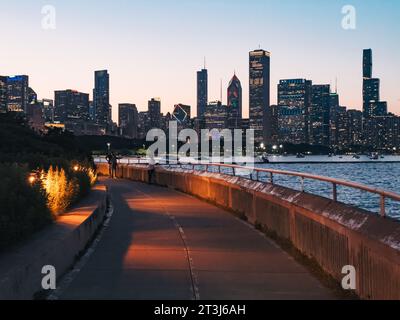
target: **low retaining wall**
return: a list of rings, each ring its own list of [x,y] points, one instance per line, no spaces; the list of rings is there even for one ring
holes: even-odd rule
[[[90,240],[98,229],[104,219],[107,207],[107,194],[105,186],[101,185],[96,185],[94,189],[88,197],[80,202],[78,206],[59,218],[55,224],[38,233],[25,245],[0,256],[0,300],[29,300],[34,298],[35,293],[41,292],[42,270],[43,266],[49,265],[54,266],[58,277],[64,274],[73,264],[78,256],[85,248]]]
[[[357,208],[317,196],[270,184],[252,181],[242,178],[213,173],[204,173],[180,170],[166,170],[160,167],[156,169],[153,182],[161,186],[170,187],[212,202],[245,216],[250,223],[262,225],[265,229],[282,239],[289,241],[306,256],[313,259],[329,274],[341,283],[343,277],[342,268],[347,265],[354,266],[356,270],[357,287],[356,292],[361,299],[400,299],[400,223],[391,219],[385,219]],[[148,169],[145,167],[125,166],[118,167],[118,177],[144,182],[148,182]]]

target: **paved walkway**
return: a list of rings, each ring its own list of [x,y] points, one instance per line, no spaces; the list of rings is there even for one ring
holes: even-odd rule
[[[324,287],[305,269],[279,248],[275,244],[228,212],[189,196],[169,189],[122,180],[107,180],[114,208],[114,214],[97,247],[86,264],[62,294],[61,299],[243,299],[327,299],[334,298],[330,291]]]

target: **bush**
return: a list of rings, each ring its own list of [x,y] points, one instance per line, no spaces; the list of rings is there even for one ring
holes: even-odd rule
[[[63,213],[73,203],[76,198],[79,191],[79,185],[73,181],[69,180],[64,170],[57,167],[55,169],[51,166],[47,172],[43,171],[42,170],[41,179],[43,187],[47,194],[47,200],[48,206],[51,211],[54,215],[58,215]]]
[[[0,115],[0,175],[2,179],[0,186],[0,249],[22,239],[26,238],[33,233],[51,222],[54,216],[64,213],[71,205],[82,197],[88,194],[97,177],[95,171],[92,157],[80,139],[67,132],[56,130],[51,130],[46,134],[38,134],[29,128],[25,118],[18,114],[7,113]],[[32,185],[27,181],[32,169],[37,172],[36,180]],[[75,170],[77,162],[79,170]]]
[[[52,217],[50,211],[47,206],[47,201],[45,192],[41,187],[40,182],[30,185],[27,179],[29,175],[26,168],[13,165],[0,165],[0,175],[2,179],[0,186],[0,251],[11,244],[24,239],[33,233],[39,230],[48,224],[52,222]]]
[[[65,212],[71,205],[85,196],[90,192],[92,186],[96,181],[97,176],[91,168],[87,169],[76,166],[78,170],[67,172],[62,168],[50,166],[49,171],[42,170],[40,179],[42,182],[43,187],[47,195],[47,203],[50,210],[55,216],[59,215]]]
[[[76,200],[77,200],[85,196],[90,193],[91,187],[91,180],[89,176],[86,171],[79,171],[75,173],[74,181],[78,186],[78,193],[76,196]]]

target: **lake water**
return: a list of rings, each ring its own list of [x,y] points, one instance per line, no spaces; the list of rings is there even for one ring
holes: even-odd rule
[[[378,161],[374,160],[370,160],[367,156],[363,156],[359,159],[355,159],[351,156],[336,157],[320,156],[313,156],[299,159],[294,156],[283,157],[269,157],[271,163],[267,164],[256,164],[256,167],[304,173],[334,178],[348,181],[355,182],[400,194],[400,167],[399,156],[386,156]],[[347,187],[337,186],[338,201],[359,207],[377,214],[380,212],[380,196],[378,195]],[[304,180],[305,191],[314,194],[329,198],[332,198],[332,184],[313,180]],[[301,191],[301,182],[300,178],[280,175],[274,175],[274,183],[286,187]],[[386,214],[391,217],[400,220],[400,202],[389,199],[386,199]],[[261,172],[259,177],[261,181],[269,181],[269,173],[262,174]],[[229,169],[225,172],[231,174],[232,170]],[[216,167],[209,170],[216,170]]]
[[[327,163],[309,163],[267,164],[256,165],[258,167],[299,172],[325,176],[359,183],[398,193],[400,195],[400,163],[387,163],[381,162],[359,163]],[[338,200],[342,202],[354,205],[370,211],[378,213],[380,209],[380,196],[360,191],[350,188],[338,186]],[[305,180],[305,191],[326,197],[332,197],[332,188],[331,184],[312,180]],[[299,178],[283,176],[275,176],[274,182],[297,190],[301,190],[301,186]],[[399,219],[400,219],[400,202],[394,201],[387,199],[387,215]],[[267,180],[266,175],[263,179]]]

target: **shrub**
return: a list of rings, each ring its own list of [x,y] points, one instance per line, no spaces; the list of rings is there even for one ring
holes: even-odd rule
[[[57,167],[54,169],[52,165],[47,172],[42,171],[41,178],[43,187],[47,194],[47,200],[48,206],[53,215],[58,215],[63,213],[74,201],[79,193],[79,185],[74,181],[69,180],[64,170]]]
[[[61,168],[51,166],[47,171],[42,170],[40,179],[41,179],[43,187],[47,195],[47,204],[52,213],[56,216],[61,214],[67,210],[71,205],[88,194],[98,178],[94,170],[90,168],[88,169],[77,166],[78,170],[68,172]]]
[[[42,188],[40,182],[30,185],[27,179],[29,175],[26,168],[13,165],[0,165],[0,175],[2,180],[0,186],[0,250],[11,244],[24,239],[34,232],[39,230],[51,222],[52,218],[51,214],[47,206],[46,194]]]
[[[90,192],[91,186],[91,181],[89,176],[86,171],[79,171],[74,174],[75,176],[73,180],[74,182],[78,187],[78,194],[77,192],[76,197],[75,201],[85,196]]]

